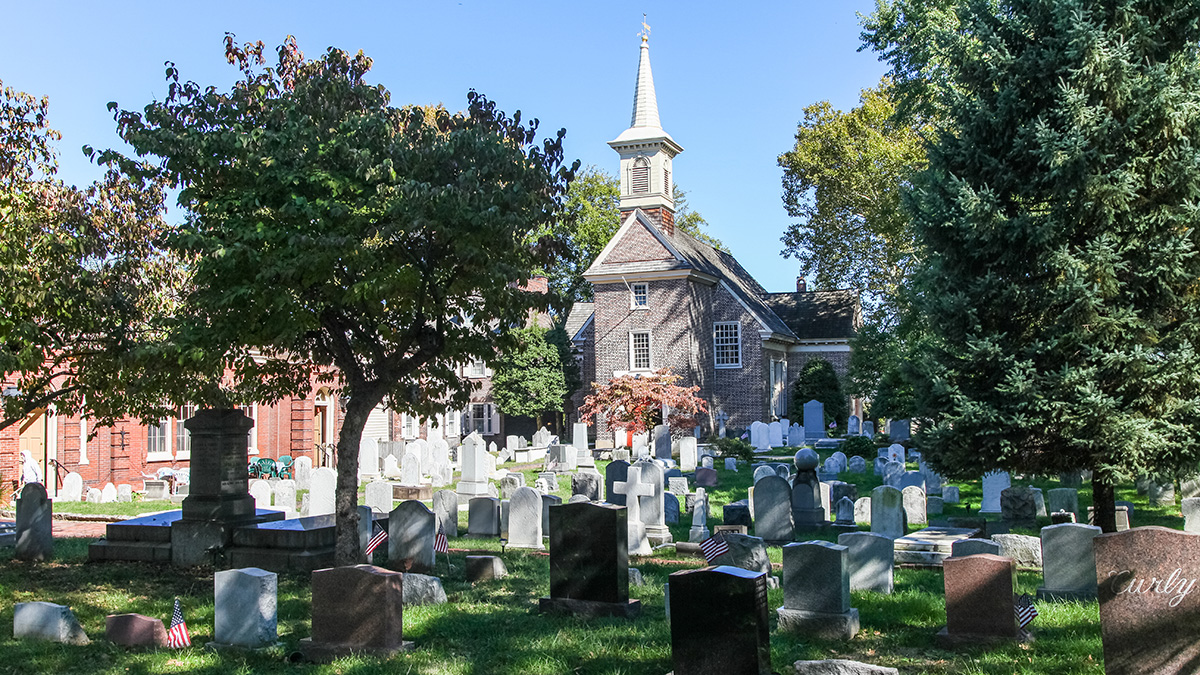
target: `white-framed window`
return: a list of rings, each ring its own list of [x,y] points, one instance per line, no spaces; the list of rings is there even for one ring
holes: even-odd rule
[[[409,440],[417,438],[419,431],[419,419],[414,415],[406,414],[402,414],[401,425],[401,432],[404,439]]]
[[[637,331],[629,333],[629,364],[630,370],[638,371],[651,370],[652,361],[651,358],[651,333],[648,331]]]
[[[195,414],[196,410],[196,405],[189,404],[178,407],[175,423],[175,453],[177,459],[190,459],[190,433],[185,426],[185,422]]]
[[[259,450],[257,443],[257,415],[256,417],[257,407],[256,403],[248,405],[239,406],[246,416],[256,423],[250,429],[248,437],[248,455],[259,455]]]
[[[470,431],[474,431],[484,435],[489,435],[497,433],[496,427],[496,415],[494,414],[493,405],[488,403],[472,403],[469,407],[469,417]]]
[[[631,169],[631,194],[641,194],[650,192],[650,161],[644,157],[639,157],[635,161]]]
[[[485,362],[481,359],[475,359],[466,368],[466,377],[485,377],[487,374],[487,370]]]
[[[155,424],[147,425],[147,461],[163,461],[173,459],[169,443],[171,421],[168,417]]]
[[[631,309],[644,309],[648,308],[648,283],[642,282],[631,284],[630,288],[631,294]]]
[[[740,322],[714,322],[714,351],[715,367],[720,368],[741,368]]]

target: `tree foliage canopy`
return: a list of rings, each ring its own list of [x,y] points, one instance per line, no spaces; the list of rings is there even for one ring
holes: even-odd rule
[[[464,113],[451,113],[441,107],[391,106],[389,91],[366,80],[372,59],[331,48],[318,59],[306,59],[290,37],[278,50],[277,67],[266,67],[262,42],[237,45],[229,35],[225,56],[243,75],[227,92],[180,80],[177,68],[167,63],[167,98],[150,103],[142,114],[113,107],[120,135],[140,154],[159,158],[154,166],[139,165],[111,150],[102,156],[138,178],[164,181],[177,188],[186,220],[168,245],[191,262],[193,273],[184,311],[175,317],[169,346],[185,369],[209,374],[207,388],[166,388],[173,396],[219,405],[239,399],[268,402],[310,391],[312,377],[336,377],[341,393],[349,398],[338,442],[337,555],[340,565],[357,561],[357,450],[368,413],[385,398],[392,409],[425,417],[467,404],[473,383],[456,375],[458,365],[506,351],[530,310],[547,306],[545,295],[525,290],[531,271],[549,263],[558,246],[552,235],[530,238],[558,214],[574,169],[562,166],[562,132],[536,143],[537,124],[506,113],[472,90]],[[227,368],[234,379],[217,386]]]
[[[570,363],[564,362],[558,346],[549,340],[551,330],[535,325],[516,331],[514,347],[499,355],[491,382],[493,398],[500,411],[506,415],[536,417],[544,413],[561,411],[565,397],[570,395],[567,372],[569,366],[574,366],[574,360],[570,358]]]
[[[53,404],[61,414],[85,413],[99,424],[109,424],[129,412],[156,418],[164,411],[162,400],[140,388],[136,356],[146,343],[157,338],[156,316],[173,303],[184,274],[176,262],[160,248],[166,228],[163,218],[163,191],[156,181],[137,186],[111,170],[99,181],[80,189],[58,180],[55,143],[61,136],[48,125],[48,101],[0,85],[0,309],[0,382],[11,382],[20,394],[3,396],[0,429],[22,421],[32,412]]]
[[[995,468],[1047,474],[1083,468],[1093,469],[1099,504],[1102,490],[1135,474],[1195,468],[1200,425],[1200,288],[1200,209],[1200,168],[1194,142],[1200,133],[1200,7],[1193,2],[1019,0],[1005,3],[973,2],[920,19],[907,0],[883,9],[870,36],[893,64],[897,79],[913,83],[944,113],[926,170],[917,177],[911,201],[923,265],[916,277],[914,302],[931,335],[919,351],[916,404],[923,421],[919,441],[927,459],[952,476],[973,476]]]
[[[707,412],[707,403],[696,396],[699,386],[684,387],[677,384],[681,378],[666,369],[659,369],[649,376],[627,375],[615,378],[604,384],[592,383],[593,393],[588,395],[579,410],[581,421],[591,424],[597,419],[602,419],[608,428],[622,428],[637,434],[651,430],[661,419],[662,405],[670,407],[667,423],[672,429],[690,429],[699,424],[696,414]]]

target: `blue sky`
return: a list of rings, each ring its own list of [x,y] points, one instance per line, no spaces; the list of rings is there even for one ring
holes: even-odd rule
[[[80,146],[119,147],[107,101],[136,110],[165,93],[163,61],[175,61],[183,78],[224,88],[235,80],[236,70],[224,62],[222,41],[225,31],[275,47],[290,33],[310,57],[330,46],[363,51],[376,61],[370,78],[391,90],[394,104],[441,102],[453,110],[465,108],[467,91],[473,87],[506,109],[540,119],[545,134],[566,127],[566,156],[616,173],[617,155],[605,144],[629,125],[643,11],[648,14],[652,65],[663,127],[686,149],[674,162],[675,179],[718,237],[770,292],[794,289],[797,264],[780,256],[780,238],[790,221],[782,206],[777,156],[791,147],[803,106],[826,99],[842,110],[856,105],[860,90],[875,85],[886,70],[872,52],[860,52],[858,13],[872,12],[874,1],[810,0],[745,4],[742,11],[729,2],[507,2],[492,0],[433,0],[426,2],[182,2],[7,2],[0,4],[7,26],[0,47],[0,77],[5,85],[50,98],[51,125],[63,132],[60,156],[62,179],[79,184],[94,180],[101,173],[81,155]]]

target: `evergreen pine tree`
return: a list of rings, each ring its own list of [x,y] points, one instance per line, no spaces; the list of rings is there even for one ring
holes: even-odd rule
[[[1196,353],[1200,321],[1200,210],[1200,155],[1193,144],[1200,136],[1200,4],[1187,0],[1012,0],[964,3],[958,11],[959,26],[930,28],[955,57],[939,65],[948,83],[939,89],[947,116],[929,153],[930,167],[917,178],[909,203],[924,263],[917,275],[915,304],[932,333],[917,361],[916,407],[923,422],[919,443],[927,458],[950,476],[976,477],[993,468],[1047,474],[1090,468],[1099,526],[1114,531],[1113,486],[1140,473],[1173,474],[1196,466],[1200,402],[1200,359]]]

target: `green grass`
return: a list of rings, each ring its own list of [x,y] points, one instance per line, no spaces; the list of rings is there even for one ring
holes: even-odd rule
[[[660,675],[670,670],[670,627],[664,616],[663,585],[671,572],[703,565],[701,560],[668,550],[630,562],[642,571],[647,585],[630,588],[630,596],[643,602],[643,615],[635,620],[584,620],[542,616],[536,612],[537,599],[548,592],[548,556],[539,553],[501,549],[498,540],[451,539],[450,571],[443,556],[436,563],[451,602],[440,606],[412,608],[404,611],[405,637],[416,642],[417,650],[388,659],[352,656],[327,665],[289,663],[298,640],[310,634],[311,608],[308,575],[279,575],[279,632],[283,647],[256,654],[211,653],[202,647],[213,633],[212,569],[186,570],[138,563],[87,563],[85,540],[65,539],[56,541],[57,561],[45,565],[11,561],[11,548],[0,552],[0,653],[7,655],[0,672],[113,673],[391,673]],[[852,605],[859,610],[862,630],[850,641],[827,641],[771,632],[774,671],[787,675],[796,659],[844,658],[895,667],[902,673],[963,674],[1099,674],[1103,672],[1097,602],[1038,602],[1040,615],[1032,625],[1036,642],[954,651],[938,649],[933,637],[945,621],[942,573],[936,569],[898,568],[893,595],[853,592]],[[124,650],[102,640],[106,613],[136,612],[167,619],[175,596],[183,600],[195,647],[183,650]],[[70,605],[94,642],[85,648],[14,640],[9,632],[14,602],[45,600]],[[721,524],[721,506],[745,497],[753,475],[744,464],[738,472],[725,471],[718,460],[719,486],[709,491],[712,524]],[[473,586],[463,580],[464,557],[471,551],[502,554],[511,576]],[[1153,508],[1130,486],[1119,489],[1118,498],[1135,502],[1134,524],[1182,527],[1178,507]],[[980,492],[979,484],[955,482],[968,504],[947,508],[947,515],[976,515]],[[1019,592],[1033,593],[1042,581],[1038,572],[1018,572]],[[858,484],[861,497],[880,482],[870,471],[865,475],[842,475]],[[771,589],[768,595],[772,627],[775,609],[784,603],[781,589]],[[670,527],[676,540],[686,540],[690,518]],[[559,496],[570,496],[569,476],[561,478]],[[1082,509],[1091,503],[1087,485],[1079,491]],[[538,467],[519,467],[531,485]],[[1046,489],[1058,482],[1035,479],[1032,484]],[[771,560],[780,562],[779,547],[769,549]],[[460,512],[460,530],[465,532],[466,512]]]
[[[134,516],[150,513],[179,509],[179,504],[166,500],[145,501],[138,500],[130,502],[94,503],[80,502],[54,502],[54,509],[55,513],[65,513],[87,515]]]

